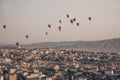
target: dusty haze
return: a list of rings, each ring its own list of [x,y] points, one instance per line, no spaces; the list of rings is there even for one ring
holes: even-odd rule
[[[13,44],[17,41],[24,44],[39,42],[58,41],[74,41],[79,40],[81,41],[86,40],[84,41],[100,40],[114,38],[119,38],[120,36],[120,0],[0,0],[0,44]],[[69,14],[71,19],[75,17],[80,24],[78,28],[75,24],[71,25],[66,17],[66,14]],[[63,20],[62,21],[62,30],[60,33],[57,29],[57,28],[60,24],[59,23],[59,19]],[[1,28],[3,27],[1,26],[5,24],[8,27],[5,29]],[[51,29],[48,28],[47,24],[49,24],[53,25]],[[29,39],[26,39],[25,36],[26,34],[29,35]],[[88,19],[89,16],[93,18],[90,22]],[[48,32],[49,34],[47,37],[44,32]]]

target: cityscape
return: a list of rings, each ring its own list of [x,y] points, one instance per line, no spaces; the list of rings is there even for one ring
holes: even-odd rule
[[[0,80],[120,80],[120,0],[0,0]]]
[[[0,76],[0,80],[119,80],[120,78],[120,53],[116,53],[97,51],[91,51],[76,49],[58,49],[48,48],[44,48],[26,49],[22,48],[20,49],[0,49]]]

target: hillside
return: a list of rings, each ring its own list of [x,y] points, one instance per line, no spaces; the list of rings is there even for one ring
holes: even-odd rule
[[[74,48],[89,49],[98,49],[113,50],[120,50],[120,38],[115,38],[117,39],[111,39],[96,41],[70,41],[56,42],[47,42],[35,43],[27,45],[22,45],[22,47],[27,48],[39,48],[37,47],[42,48]],[[3,46],[4,45],[0,46],[2,48],[10,48],[11,47],[12,48],[16,46],[14,45],[5,45]]]
[[[26,45],[23,46],[25,47],[29,47],[33,48],[37,47],[44,48],[75,48],[90,49],[94,49],[92,48],[97,49],[111,49],[120,50],[120,38],[115,38],[117,39],[111,39],[96,41],[70,41],[56,42],[47,42],[37,43]]]

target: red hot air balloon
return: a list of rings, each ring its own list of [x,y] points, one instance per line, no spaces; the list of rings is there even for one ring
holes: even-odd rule
[[[73,20],[71,18],[70,23],[73,24]]]

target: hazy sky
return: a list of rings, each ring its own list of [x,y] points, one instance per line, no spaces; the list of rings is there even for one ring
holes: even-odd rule
[[[55,41],[67,41],[86,40],[84,41],[93,40],[98,40],[114,38],[120,38],[120,0],[0,0],[0,44],[4,44],[4,43],[8,44],[12,44],[16,42],[17,41],[23,44],[40,42]],[[71,25],[68,18],[67,19],[66,14],[70,14],[70,19],[75,17],[80,24],[78,28],[75,24]],[[58,26],[62,26],[62,30],[60,33],[58,30]],[[1,28],[3,27],[1,26],[5,24],[8,27],[5,29]],[[48,28],[48,24],[49,24],[53,25],[51,29]],[[91,15],[92,19],[90,22],[88,19],[89,15],[90,17]],[[25,37],[26,34],[30,36],[27,40]],[[59,24],[59,19],[61,19],[63,24]],[[45,32],[48,32],[48,36],[45,35]]]

